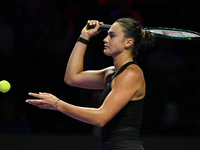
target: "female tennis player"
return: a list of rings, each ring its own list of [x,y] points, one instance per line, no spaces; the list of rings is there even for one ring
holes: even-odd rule
[[[89,108],[72,105],[61,100],[49,93],[30,93],[28,94],[39,99],[28,99],[26,102],[44,109],[50,109],[59,111],[77,120],[102,127],[102,131],[101,150],[114,150],[118,149],[123,150],[143,150],[143,144],[140,140],[140,131],[143,109],[143,105],[146,88],[145,81],[142,70],[136,63],[136,57],[139,49],[145,45],[151,45],[155,39],[149,31],[143,31],[138,22],[130,18],[121,18],[114,22],[108,31],[108,35],[104,40],[104,54],[113,58],[114,65],[101,70],[92,70],[84,71],[83,69],[84,55],[86,51],[88,42],[89,42],[90,38],[99,33],[99,28],[101,23],[95,20],[88,21],[86,25],[83,29],[77,42],[75,45],[68,62],[64,79],[67,84],[78,87],[92,89],[104,89],[104,90],[99,100],[99,108]],[[95,28],[87,30],[89,25],[95,25]]]

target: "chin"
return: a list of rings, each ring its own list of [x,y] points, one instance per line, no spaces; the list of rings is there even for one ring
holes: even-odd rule
[[[106,49],[103,51],[106,56],[112,56],[111,53],[110,55]]]

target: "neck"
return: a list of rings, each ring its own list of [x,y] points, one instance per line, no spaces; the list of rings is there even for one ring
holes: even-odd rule
[[[113,63],[115,67],[115,72],[118,72],[121,67],[128,62],[133,61],[133,58],[130,56],[121,58],[117,57],[113,57]]]

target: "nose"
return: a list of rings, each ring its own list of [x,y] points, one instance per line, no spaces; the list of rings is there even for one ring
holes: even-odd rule
[[[108,36],[106,36],[103,41],[105,43],[109,42],[108,41],[108,37],[107,39]]]

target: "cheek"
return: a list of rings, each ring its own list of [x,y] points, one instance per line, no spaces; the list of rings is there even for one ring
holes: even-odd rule
[[[110,43],[110,45],[109,49],[105,50],[104,49],[104,54],[106,54],[108,56],[115,56],[121,53],[123,49],[122,44],[121,44],[117,42],[112,42],[114,43]]]
[[[121,40],[116,40],[112,42],[111,43],[111,47],[114,49],[112,50],[119,51],[123,49],[123,44]]]

